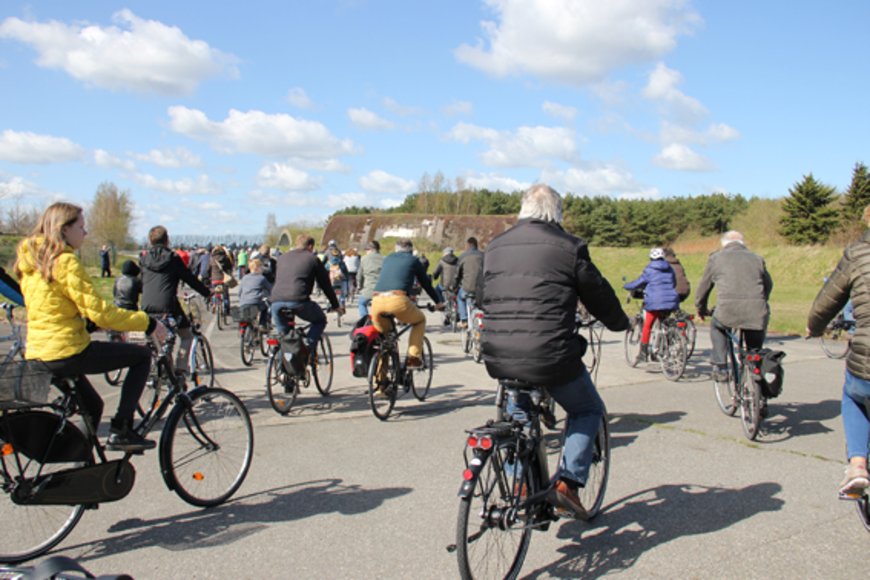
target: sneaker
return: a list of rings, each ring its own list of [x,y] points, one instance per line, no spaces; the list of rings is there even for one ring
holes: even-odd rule
[[[423,367],[423,360],[419,357],[409,355],[406,360],[406,368],[413,369],[418,369]]]
[[[840,483],[839,494],[842,499],[856,499],[862,496],[870,485],[870,475],[865,467],[850,464],[846,467],[844,480]]]
[[[550,492],[547,499],[549,503],[555,506],[560,515],[565,515],[579,519],[587,519],[588,515],[579,498],[577,490],[569,483],[559,478]]]
[[[649,358],[649,344],[641,344],[640,349],[637,355],[635,360],[635,364],[638,364],[642,362],[646,362]]]
[[[140,453],[146,450],[152,449],[157,445],[154,441],[146,439],[141,435],[131,429],[121,433],[111,433],[107,442],[107,449],[114,451],[119,451],[131,453]]]

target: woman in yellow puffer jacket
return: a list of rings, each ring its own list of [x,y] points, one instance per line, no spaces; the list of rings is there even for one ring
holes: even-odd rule
[[[27,307],[28,329],[26,359],[39,361],[56,376],[76,378],[76,389],[95,426],[99,425],[104,402],[85,376],[129,367],[122,389],[118,410],[110,425],[109,449],[133,452],[154,448],[154,442],[147,440],[132,429],[134,411],[150,371],[150,350],[143,346],[125,343],[91,341],[85,322],[90,319],[99,327],[121,331],[144,331],[161,341],[165,339],[167,331],[161,323],[144,313],[124,310],[106,302],[96,294],[89,276],[74,252],[82,246],[86,233],[82,208],[69,203],[57,202],[46,209],[32,234],[19,244],[15,266]]]

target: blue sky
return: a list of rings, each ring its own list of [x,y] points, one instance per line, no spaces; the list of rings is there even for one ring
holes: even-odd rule
[[[280,222],[318,222],[345,205],[391,206],[418,189],[422,175],[440,172],[454,184],[511,191],[542,181],[573,194],[656,198],[721,192],[780,198],[806,173],[841,189],[847,188],[855,162],[868,162],[868,2],[864,1],[498,0],[438,0],[341,0],[226,3],[158,0],[25,3],[5,0],[0,15],[0,211],[15,205],[41,208],[58,198],[87,205],[101,182],[109,181],[130,192],[135,204],[137,236],[159,222],[177,234],[262,233],[269,212]]]

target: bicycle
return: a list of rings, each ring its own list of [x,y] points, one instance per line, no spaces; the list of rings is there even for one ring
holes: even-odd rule
[[[343,291],[343,287],[344,281],[338,283],[334,283],[333,288],[338,302],[341,308],[345,307],[346,303]],[[341,328],[342,318],[342,311],[341,309],[335,310],[336,314],[336,321],[337,327]]]
[[[728,416],[734,416],[739,407],[741,414],[741,422],[744,434],[750,440],[754,440],[758,435],[761,421],[766,412],[766,400],[763,396],[760,385],[755,376],[761,357],[745,348],[745,337],[742,329],[738,329],[736,333],[730,329],[726,331],[728,336],[727,349],[726,376],[721,376],[714,372],[713,379],[715,396],[720,410]]]
[[[598,363],[601,359],[601,353],[603,338],[604,326],[596,319],[589,314],[584,307],[583,311],[578,311],[575,315],[575,333],[579,335],[583,336],[585,330],[585,338],[587,342],[586,354],[591,360],[584,361],[589,373],[593,378],[593,382],[597,382]]]
[[[852,319],[846,319],[843,312],[840,312],[827,326],[822,336],[819,338],[822,349],[828,358],[835,359],[842,359],[846,357],[851,349],[851,342],[856,326],[856,321]]]
[[[104,377],[107,383],[112,386],[119,386],[122,381],[124,373],[126,369],[122,368],[104,373]],[[127,342],[127,332],[109,330],[107,333],[107,337],[110,342],[118,342],[123,343]]]
[[[15,305],[11,303],[3,302],[0,304],[5,312],[7,322],[10,326],[10,334],[5,336],[0,337],[0,342],[4,342],[11,341],[12,343],[9,350],[0,364],[4,364],[14,360],[17,356],[20,360],[24,360],[25,346],[25,341],[22,335],[21,325],[16,322],[13,315]]]
[[[676,382],[681,378],[685,371],[689,355],[686,341],[688,322],[673,311],[666,318],[656,318],[652,326],[648,352],[650,361],[659,363],[663,374],[667,379]],[[625,359],[629,366],[636,367],[642,359],[640,355],[645,314],[642,308],[633,318],[624,338]],[[627,305],[633,299],[642,299],[642,291],[629,291]]]
[[[309,387],[313,378],[316,387],[322,396],[329,396],[333,380],[334,362],[332,347],[329,338],[324,332],[319,339],[314,356],[307,361],[304,375],[300,377],[287,371],[281,357],[281,337],[276,334],[270,334],[266,340],[269,351],[266,373],[266,389],[270,404],[275,411],[282,415],[287,415],[292,408],[300,389]],[[281,308],[279,314],[284,317],[289,329],[294,329],[301,334],[302,340],[307,344],[307,334],[311,324],[297,325],[295,321],[295,311],[290,308]]]
[[[686,358],[691,358],[695,350],[697,335],[697,329],[694,320],[694,314],[690,314],[679,308],[670,315],[678,321],[678,326],[683,336],[687,351]]]
[[[213,286],[212,292],[209,304],[209,309],[215,319],[218,330],[221,330],[225,327],[229,327],[228,317],[229,315],[224,294],[226,290],[225,284],[219,283]]]
[[[443,291],[445,303],[444,320],[444,326],[451,326],[451,331],[455,333],[458,328],[459,319],[457,302],[455,293],[446,289]]]
[[[0,488],[3,492],[0,501],[0,562],[15,563],[31,559],[48,551],[62,541],[78,523],[85,509],[95,509],[99,503],[117,501],[129,495],[135,480],[135,470],[130,460],[133,453],[127,452],[119,459],[107,460],[106,448],[97,438],[96,427],[77,393],[74,380],[55,377],[38,364],[16,361],[7,365],[0,376]],[[144,437],[163,420],[158,450],[158,458],[165,485],[185,502],[198,507],[217,506],[231,497],[245,480],[253,455],[253,428],[246,408],[237,396],[225,389],[202,386],[189,391],[186,384],[174,371],[169,340],[161,348],[151,343],[158,356],[158,378],[168,389],[166,396],[150,408],[133,429]],[[170,338],[174,336],[174,328],[169,328]]]
[[[258,348],[264,357],[268,357],[269,351],[267,340],[270,331],[269,327],[262,327],[259,322],[260,318],[260,308],[256,305],[246,305],[236,308],[231,308],[231,314],[233,318],[239,325],[240,345],[240,353],[242,362],[245,366],[252,367],[255,352]]]
[[[457,551],[460,576],[464,579],[489,577],[517,578],[529,548],[532,530],[545,531],[562,516],[547,500],[556,480],[550,477],[545,439],[540,425],[549,410],[547,389],[516,381],[500,381],[497,396],[497,419],[488,421],[484,426],[469,430],[464,451],[465,467],[459,493],[460,501],[456,532],[456,543],[447,547],[449,552]],[[607,418],[605,413],[594,441],[593,457],[586,486],[579,490],[581,502],[587,511],[586,519],[592,519],[600,512],[608,482],[610,461],[610,444]],[[520,396],[528,397],[531,403],[527,411],[519,411],[504,419],[505,404],[509,398],[515,400]]]
[[[484,327],[484,316],[483,311],[477,308],[474,303],[474,294],[466,294],[466,327],[463,331],[462,338],[462,346],[465,353],[471,355],[474,362],[478,363],[482,362],[481,334]]]
[[[434,371],[434,364],[431,345],[428,338],[424,336],[421,356],[422,366],[409,369],[405,362],[401,362],[399,347],[400,339],[412,326],[407,324],[401,331],[397,330],[395,317],[391,314],[381,314],[381,317],[389,322],[389,329],[376,338],[373,344],[373,353],[367,374],[368,388],[368,397],[373,414],[382,421],[386,421],[392,412],[397,398],[411,390],[418,401],[424,401],[429,392]],[[426,308],[431,312],[436,309],[430,304]]]

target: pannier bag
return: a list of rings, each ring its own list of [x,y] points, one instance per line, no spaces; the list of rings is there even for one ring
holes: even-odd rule
[[[373,356],[375,340],[379,337],[379,333],[366,317],[360,320],[365,324],[354,329],[351,338],[350,357],[353,377],[366,377],[371,360]]]
[[[759,382],[763,396],[768,399],[776,398],[782,393],[784,376],[784,370],[782,364],[782,360],[787,354],[782,351],[778,351],[766,348],[750,350],[748,355],[750,362],[753,375]]]
[[[281,352],[280,352],[283,369],[289,376],[300,377],[304,375],[309,356],[309,349],[303,336],[296,329],[291,328],[281,341]]]

